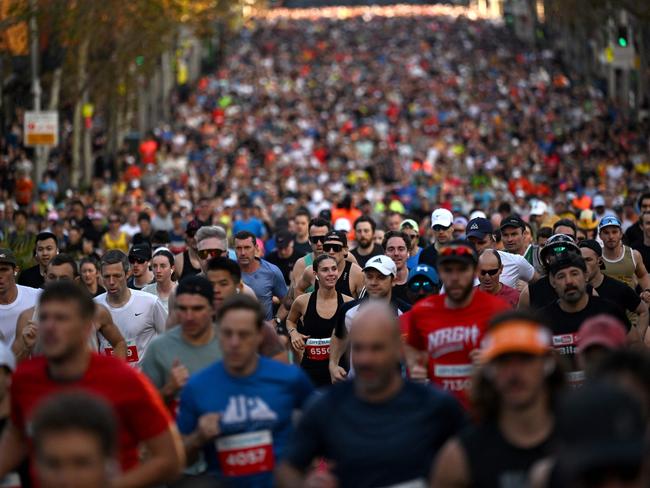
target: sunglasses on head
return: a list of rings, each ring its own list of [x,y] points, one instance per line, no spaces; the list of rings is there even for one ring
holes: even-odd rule
[[[468,256],[474,259],[474,251],[470,247],[459,245],[461,246],[449,246],[442,249],[439,253],[442,256],[457,256],[464,257]]]
[[[408,286],[411,291],[417,293],[421,291],[428,293],[432,293],[436,287],[428,280],[424,280],[422,281],[414,281],[409,283]]]
[[[485,275],[494,276],[499,272],[499,268],[494,268],[496,269],[491,269],[481,270],[480,269],[479,274],[483,276]]]
[[[219,249],[203,249],[205,250],[200,250],[199,249],[198,254],[201,259],[206,259],[210,258],[221,257],[225,252],[225,250]]]
[[[129,259],[129,263],[134,264],[144,264],[147,260],[133,256],[129,256],[128,261]]]
[[[326,252],[332,252],[330,251],[336,252],[340,252],[343,248],[343,246],[339,244],[324,244],[322,249]]]
[[[313,244],[324,243],[326,236],[324,235],[322,236],[311,236],[310,238],[310,242]]]

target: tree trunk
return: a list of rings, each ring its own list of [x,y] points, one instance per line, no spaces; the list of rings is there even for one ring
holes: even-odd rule
[[[73,126],[72,155],[72,182],[80,187],[83,182],[81,171],[81,143],[83,127],[82,110],[84,94],[87,100],[87,90],[86,86],[88,53],[90,39],[87,37],[81,41],[79,46],[77,70],[77,96],[74,107]]]
[[[59,103],[60,99],[61,85],[61,81],[63,69],[62,67],[59,67],[54,70],[52,79],[52,83],[50,91],[50,97],[48,105],[48,110],[54,111],[58,111]]]

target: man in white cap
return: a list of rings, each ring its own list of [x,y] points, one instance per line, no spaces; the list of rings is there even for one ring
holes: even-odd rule
[[[363,269],[364,283],[367,294],[361,299],[345,303],[340,309],[336,327],[331,337],[329,367],[333,383],[344,380],[347,376],[345,369],[339,365],[340,361],[348,346],[348,333],[352,322],[362,305],[369,301],[378,301],[388,303],[398,316],[410,310],[410,305],[396,298],[393,293],[393,285],[398,272],[395,262],[389,257],[384,254],[371,258]]]
[[[439,208],[434,210],[431,216],[431,224],[434,234],[434,242],[421,251],[418,264],[426,264],[435,268],[437,267],[437,263],[438,251],[441,246],[449,242],[453,239],[453,222],[454,218],[452,212],[443,208]]]

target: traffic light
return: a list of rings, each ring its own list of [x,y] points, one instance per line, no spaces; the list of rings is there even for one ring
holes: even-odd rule
[[[629,43],[628,38],[628,32],[626,27],[624,26],[619,26],[618,28],[617,43],[619,47],[628,47]]]

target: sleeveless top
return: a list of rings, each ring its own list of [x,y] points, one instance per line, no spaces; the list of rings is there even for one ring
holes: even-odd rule
[[[624,252],[620,258],[613,260],[609,260],[603,254],[602,258],[605,265],[604,274],[622,282],[634,289],[636,285],[635,272],[636,264],[632,249],[628,246],[623,246]]]
[[[188,250],[183,251],[183,271],[178,281],[180,282],[182,279],[188,276],[193,276],[201,273],[201,268],[195,268],[192,263],[189,254]]]
[[[339,313],[344,302],[342,293],[337,292],[337,308],[331,318],[326,319],[321,317],[317,311],[317,292],[313,292],[309,298],[307,309],[302,319],[302,325],[298,327],[298,331],[302,334],[311,336],[305,343],[305,349],[301,365],[304,369],[328,369],[329,351],[330,340],[332,333],[336,326]]]
[[[335,287],[338,292],[351,297],[353,296],[352,292],[350,288],[350,272],[352,263],[347,260],[344,269],[337,281]],[[319,287],[318,281],[315,281],[314,288],[316,292]]]
[[[551,454],[554,441],[554,433],[538,445],[527,448],[518,447],[509,442],[494,423],[489,423],[470,427],[461,432],[459,439],[467,458],[469,468],[472,487],[479,488],[527,488],[528,484],[528,478],[531,467],[538,461]]]
[[[106,250],[120,250],[127,254],[129,250],[128,247],[127,234],[122,231],[117,239],[113,240],[108,232],[103,235],[103,242]]]

